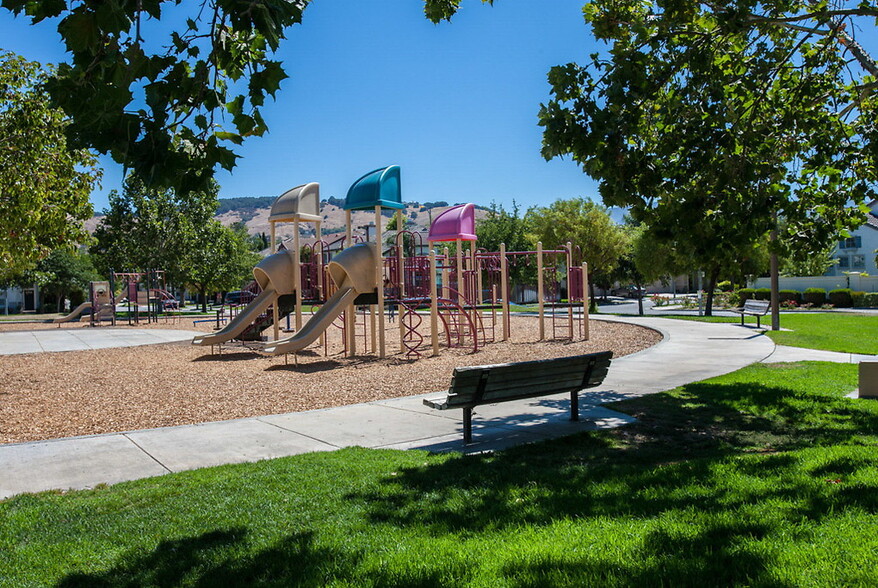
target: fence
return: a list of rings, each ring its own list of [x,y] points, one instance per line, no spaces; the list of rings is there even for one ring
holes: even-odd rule
[[[808,288],[824,288],[827,292],[835,289],[848,288],[854,291],[878,292],[878,276],[872,276],[864,277],[859,275],[843,276],[794,277],[779,277],[779,290],[790,290],[803,291]],[[770,278],[757,278],[750,287],[757,288],[770,288]]]

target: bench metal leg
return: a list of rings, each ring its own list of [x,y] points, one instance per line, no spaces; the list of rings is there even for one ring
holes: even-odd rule
[[[571,414],[570,421],[579,421],[578,391],[572,391],[570,394],[570,410]]]
[[[761,319],[760,315],[756,315],[757,321],[757,328],[761,328],[761,326],[760,319]]]
[[[463,408],[463,424],[464,432],[463,430],[464,443],[468,444],[472,442],[472,408]]]

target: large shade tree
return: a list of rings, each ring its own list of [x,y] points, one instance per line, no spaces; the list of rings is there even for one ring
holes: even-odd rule
[[[85,242],[88,238],[83,222],[93,214],[88,195],[101,177],[94,157],[85,150],[68,150],[64,132],[68,123],[63,113],[51,105],[48,96],[39,88],[49,74],[36,63],[27,61],[9,52],[0,52],[0,282],[5,282],[34,267],[54,250]]]
[[[180,0],[148,0],[109,2],[67,2],[56,0],[1,0],[0,6],[41,26],[55,26],[71,57],[45,85],[54,103],[73,120],[67,130],[69,143],[76,148],[90,147],[138,173],[149,187],[173,188],[182,194],[208,189],[216,167],[232,170],[236,161],[235,147],[250,137],[263,135],[269,128],[261,113],[266,98],[275,96],[287,74],[283,64],[274,55],[291,27],[301,22],[309,0],[207,0],[185,3]],[[451,19],[461,0],[424,0],[425,16],[434,22]]]
[[[553,68],[549,75],[553,97],[539,112],[544,131],[543,155],[548,158],[570,154],[599,184],[605,204],[628,207],[635,220],[646,225],[652,235],[688,256],[707,272],[710,295],[722,268],[737,264],[765,234],[775,233],[774,252],[818,253],[841,232],[863,222],[862,202],[872,194],[876,156],[874,64],[850,35],[849,19],[864,14],[873,20],[865,25],[874,31],[875,7],[866,1],[849,10],[830,10],[825,2],[765,1],[730,1],[711,4],[673,0],[658,3],[636,0],[596,0],[585,5],[585,16],[596,36],[612,44],[609,53],[592,55],[587,65],[569,64]],[[776,218],[788,220],[781,227]]]

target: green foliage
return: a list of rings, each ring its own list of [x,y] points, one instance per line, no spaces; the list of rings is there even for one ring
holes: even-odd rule
[[[593,54],[585,67],[573,63],[553,68],[548,75],[554,97],[540,110],[540,124],[544,127],[543,154],[547,159],[570,154],[599,185],[606,205],[629,207],[632,217],[677,251],[692,258],[695,267],[708,271],[708,313],[714,284],[722,271],[741,266],[774,227],[783,230],[774,249],[804,255],[820,252],[845,228],[856,228],[862,221],[861,203],[874,194],[877,128],[874,122],[877,107],[871,77],[848,79],[847,54],[854,45],[838,43],[841,25],[828,26],[824,3],[758,4],[734,1],[714,10],[711,5],[680,0],[658,3],[629,0],[596,0],[587,4],[584,13],[596,36],[612,44],[609,54]],[[819,33],[797,27],[808,20]],[[764,8],[766,16],[750,12]],[[776,217],[787,219],[779,228]]]
[[[878,292],[852,292],[852,298],[854,307],[865,308],[874,308],[878,307]]]
[[[803,276],[819,276],[823,275],[832,267],[838,263],[838,259],[834,257],[835,247],[835,242],[821,251],[815,252],[800,258],[793,256],[789,256],[785,257],[780,260],[780,275],[796,277]]]
[[[224,226],[216,220],[210,220],[206,224],[196,227],[193,234],[194,244],[186,256],[186,284],[201,294],[202,310],[206,312],[207,295],[219,291],[237,290],[252,278],[252,269],[260,261],[260,256],[248,247],[247,234]]]
[[[179,285],[188,283],[192,266],[189,256],[198,250],[213,247],[211,242],[202,240],[203,234],[198,232],[212,222],[217,200],[218,186],[214,184],[209,191],[188,193],[184,196],[170,189],[148,189],[138,177],[132,174],[127,177],[121,194],[114,190],[109,197],[110,206],[94,234],[96,242],[90,249],[96,266],[104,276],[111,271],[163,269],[169,282]]]
[[[826,290],[822,288],[807,288],[802,295],[802,299],[803,303],[811,304],[817,306],[821,305],[826,303]]]
[[[88,196],[101,178],[94,156],[85,150],[68,150],[64,134],[67,123],[62,112],[52,107],[48,97],[41,88],[48,75],[37,63],[27,61],[9,52],[0,51],[0,283],[6,282],[25,271],[31,269],[54,250],[85,242],[89,239],[82,222],[93,215]]]
[[[768,288],[759,288],[754,290],[754,299],[759,300],[770,300],[771,294],[771,290]]]
[[[843,289],[836,289],[829,291],[828,296],[829,303],[838,308],[849,308],[853,306],[852,291],[848,287]]]
[[[71,296],[74,291],[80,294],[88,292],[91,281],[95,281],[101,279],[94,266],[89,255],[78,251],[70,251],[66,249],[58,249],[51,252],[49,256],[39,262],[35,269],[24,273],[18,281],[20,285],[31,284],[37,284],[44,302],[41,306],[45,305],[46,298],[54,299],[56,307],[55,311],[59,312],[63,311],[63,302],[66,297]]]
[[[587,262],[590,278],[590,284],[595,283],[608,285],[628,242],[622,228],[615,224],[610,217],[606,208],[582,197],[570,199],[559,199],[548,206],[531,208],[525,215],[525,220],[528,230],[534,241],[541,241],[545,249],[558,249],[566,246],[568,242],[581,251],[582,261]]]
[[[802,296],[801,292],[794,290],[779,290],[778,297],[779,295],[779,302],[792,301],[799,305],[802,301]]]
[[[731,281],[725,280],[726,281],[721,281],[717,283],[716,287],[718,291],[723,292],[730,292],[732,289],[732,285]]]
[[[216,1],[183,5],[175,0],[151,0],[142,2],[70,3],[49,1],[3,0],[3,7],[18,15],[27,15],[34,25],[48,19],[55,23],[71,57],[45,84],[54,104],[72,119],[65,132],[72,148],[92,148],[139,174],[151,188],[174,188],[181,193],[207,190],[215,167],[232,170],[238,157],[229,146],[241,144],[245,138],[264,134],[268,128],[260,112],[267,96],[273,97],[287,76],[280,63],[271,59],[288,27],[300,22],[307,0],[246,4]],[[163,30],[148,21],[161,18],[170,9],[181,25],[161,38],[152,33]],[[185,5],[185,21],[179,7]]]
[[[747,300],[752,299],[756,299],[755,294],[755,289],[751,288],[742,288],[738,290],[738,297],[741,304],[742,304]]]

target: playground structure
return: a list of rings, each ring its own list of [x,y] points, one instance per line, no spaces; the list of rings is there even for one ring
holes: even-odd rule
[[[259,332],[273,325],[273,339],[262,343],[259,351],[273,355],[296,353],[320,339],[326,353],[327,330],[340,329],[345,354],[351,356],[370,350],[380,358],[387,356],[387,310],[393,316],[398,309],[399,353],[412,360],[427,354],[438,355],[442,348],[469,348],[474,352],[497,339],[508,340],[510,333],[510,267],[531,267],[535,274],[539,340],[588,338],[587,264],[574,262],[581,253],[571,244],[556,250],[516,251],[487,252],[476,248],[474,204],[452,206],[434,219],[427,235],[427,253],[423,252],[423,234],[405,230],[399,165],[370,171],[351,185],[345,201],[346,220],[344,249],[330,260],[320,232],[319,183],[307,183],[292,189],[277,198],[270,211],[272,253],[253,268],[257,297],[225,327],[215,333],[194,338],[193,344],[216,346],[239,337],[250,326],[259,325]],[[353,235],[351,216],[354,210],[375,210],[374,239],[367,243]],[[276,228],[278,222],[294,222],[292,249],[277,251]],[[386,242],[382,227],[385,208],[395,212],[397,229]],[[314,245],[301,247],[299,223],[315,223]],[[280,338],[280,319],[295,315],[294,335]],[[303,324],[303,304],[320,308]],[[562,301],[562,282],[566,282],[566,301]],[[429,334],[423,323],[429,315]]]
[[[89,311],[90,319],[90,325],[95,326],[100,324],[104,321],[109,321],[115,326],[115,307],[112,287],[110,282],[104,281],[94,281],[90,283],[89,294],[89,301],[84,302],[71,311],[68,315],[54,319],[53,322],[59,326],[63,323],[69,322],[79,318],[87,311]]]
[[[128,325],[139,324],[143,319],[148,323],[157,322],[163,313],[178,308],[178,301],[172,294],[165,289],[165,278],[163,270],[149,269],[151,270],[118,272],[111,271],[110,290],[114,293],[117,284],[124,283],[121,290],[123,297],[127,304],[128,318]],[[141,313],[141,307],[145,307],[147,312]]]

